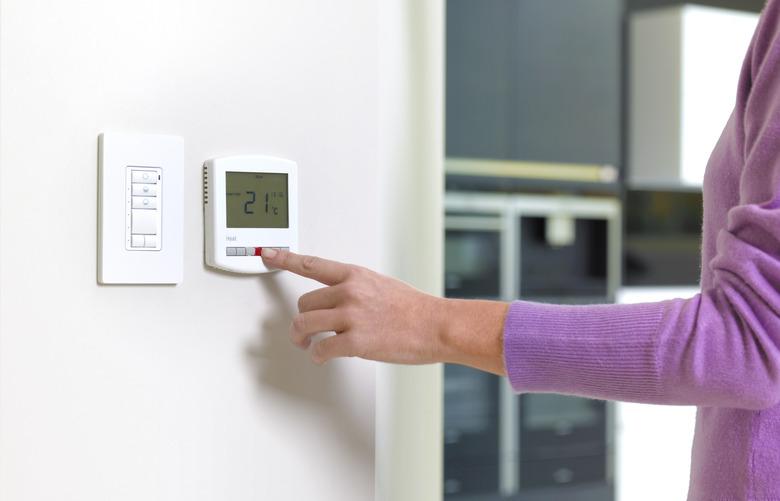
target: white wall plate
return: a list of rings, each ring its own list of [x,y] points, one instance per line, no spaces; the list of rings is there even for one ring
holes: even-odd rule
[[[182,281],[183,259],[183,139],[177,136],[106,133],[99,135],[98,282],[102,284],[177,284]]]

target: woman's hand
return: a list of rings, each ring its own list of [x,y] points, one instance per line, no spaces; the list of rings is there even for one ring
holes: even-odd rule
[[[311,347],[313,335],[325,332],[337,333],[314,344],[312,351],[313,362],[320,364],[337,357],[358,357],[385,362],[407,364],[421,364],[441,362],[458,363],[504,375],[502,333],[507,304],[494,302],[447,300],[423,293],[402,282],[361,267],[285,251],[263,249],[262,258],[267,266],[285,270],[317,281],[327,286],[300,296],[298,303],[299,313],[294,319],[289,333],[293,343],[304,349]]]

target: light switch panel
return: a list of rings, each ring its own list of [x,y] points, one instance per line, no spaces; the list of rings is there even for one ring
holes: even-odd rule
[[[183,229],[183,139],[177,136],[106,133],[99,135],[99,206],[98,239],[98,282],[104,284],[176,284],[182,281],[183,255],[182,233]]]
[[[147,252],[161,250],[162,208],[162,168],[128,166],[126,178],[126,250],[135,250]],[[146,236],[154,237],[155,245],[150,245],[145,237],[139,245],[139,239],[133,237]],[[150,188],[154,188],[154,195]],[[140,195],[135,194],[140,191]]]

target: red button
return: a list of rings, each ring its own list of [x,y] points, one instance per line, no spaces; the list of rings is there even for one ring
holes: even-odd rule
[[[254,256],[261,256],[262,252],[262,247],[256,247],[254,251]]]

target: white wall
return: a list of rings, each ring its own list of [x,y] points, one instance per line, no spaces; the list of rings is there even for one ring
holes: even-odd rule
[[[395,205],[380,195],[393,163],[377,158],[389,123],[403,127],[403,121],[380,123],[379,102],[407,97],[403,93],[383,96],[378,60],[379,0],[154,0],[110,1],[0,0],[0,501],[211,500],[368,500],[374,495],[374,364],[349,360],[318,369],[287,342],[286,329],[298,295],[316,285],[287,275],[245,279],[213,272],[203,267],[200,165],[209,156],[254,152],[283,156],[300,162],[301,250],[388,270],[404,260],[386,251],[392,235],[381,228]],[[177,287],[105,287],[96,285],[96,137],[102,130],[180,134],[186,139],[184,283]],[[425,418],[435,432],[436,413]]]
[[[388,245],[383,249],[383,269],[431,294],[443,293],[443,236],[444,80],[444,0],[386,0],[380,2],[380,107],[380,128],[379,161],[385,164],[381,174],[383,215],[382,225]],[[443,473],[443,394],[441,366],[404,367],[381,365],[377,375],[377,501],[434,501],[441,498]]]

